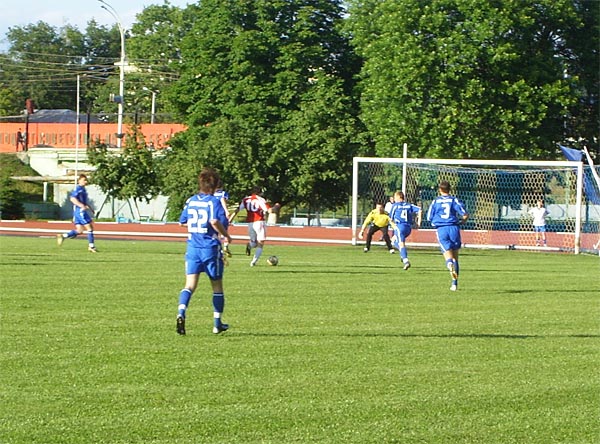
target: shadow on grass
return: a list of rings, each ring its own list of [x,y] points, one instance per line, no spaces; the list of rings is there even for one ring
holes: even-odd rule
[[[314,337],[318,336],[327,337],[357,337],[370,338],[383,337],[412,338],[431,338],[446,339],[450,338],[479,339],[508,339],[513,340],[536,339],[565,338],[599,339],[600,335],[596,334],[537,335],[519,334],[511,334],[465,333],[429,334],[395,333],[298,333],[283,333],[239,332],[230,332],[237,336],[260,337]]]

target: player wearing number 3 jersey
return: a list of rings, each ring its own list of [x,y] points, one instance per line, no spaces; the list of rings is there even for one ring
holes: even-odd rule
[[[439,244],[452,278],[452,284],[450,290],[457,291],[459,269],[459,263],[458,259],[461,246],[461,238],[459,225],[465,222],[469,216],[461,202],[455,197],[450,195],[450,184],[446,180],[439,183],[439,195],[432,203],[428,211],[428,219],[436,229]]]
[[[240,210],[246,210],[247,214],[246,219],[248,223],[249,242],[246,247],[246,253],[249,257],[252,249],[256,248],[253,258],[249,266],[255,266],[262,254],[266,238],[266,224],[265,220],[268,214],[272,211],[265,199],[261,195],[261,191],[260,187],[253,187],[251,194],[243,198],[239,206],[229,218],[231,222]]]
[[[219,236],[223,236],[228,242],[232,241],[227,229],[229,224],[223,207],[219,199],[213,195],[219,181],[219,175],[213,170],[205,167],[199,175],[199,193],[189,198],[181,214],[179,221],[180,225],[187,226],[188,236],[186,253],[185,257],[186,277],[185,287],[180,291],[177,320],[177,334],[186,335],[185,325],[187,309],[193,293],[197,286],[200,273],[205,272],[210,280],[212,286],[213,316],[214,322],[213,333],[217,334],[227,330],[229,326],[223,323],[221,319],[225,303],[222,278],[224,270],[224,264]]]

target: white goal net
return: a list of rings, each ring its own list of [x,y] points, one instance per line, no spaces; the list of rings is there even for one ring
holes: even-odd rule
[[[429,206],[438,193],[438,183],[443,180],[450,182],[452,189],[451,194],[456,195],[464,204],[470,216],[463,232],[464,247],[515,249],[537,249],[564,251],[576,253],[597,251],[599,236],[600,214],[600,191],[591,171],[594,166],[585,166],[582,162],[562,161],[526,161],[378,158],[356,157],[353,164],[352,215],[352,244],[357,245],[357,229],[377,203],[385,204],[396,190],[403,190],[408,201],[421,207],[425,215]],[[530,210],[539,200],[543,200],[550,214],[546,221],[547,246],[537,245]],[[422,226],[414,231],[408,239],[409,245],[437,246],[434,230],[424,216]]]

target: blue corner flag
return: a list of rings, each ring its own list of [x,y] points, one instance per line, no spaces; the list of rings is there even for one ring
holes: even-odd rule
[[[583,151],[567,147],[564,146],[559,144],[559,146],[567,160],[572,161],[576,161],[578,162],[582,160],[583,155]]]

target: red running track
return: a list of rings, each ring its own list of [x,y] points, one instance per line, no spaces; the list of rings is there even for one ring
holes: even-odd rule
[[[352,230],[348,227],[320,227],[273,225],[267,227],[268,243],[276,245],[281,244],[308,245],[352,245]],[[100,239],[123,239],[177,241],[183,241],[186,237],[185,227],[181,227],[176,223],[133,223],[95,222],[95,235]],[[486,231],[464,230],[461,239],[466,247],[484,245],[500,248],[507,248],[515,246],[519,248],[535,248],[533,232]],[[1,220],[0,225],[0,235],[41,236],[53,235],[70,230],[73,226],[70,221],[19,221]],[[438,247],[434,229],[414,229],[409,239],[409,245]],[[574,236],[569,233],[547,233],[549,250],[572,250],[574,246]],[[247,224],[237,224],[230,226],[230,233],[235,241],[245,241],[247,237]],[[588,239],[583,239],[582,246]]]

